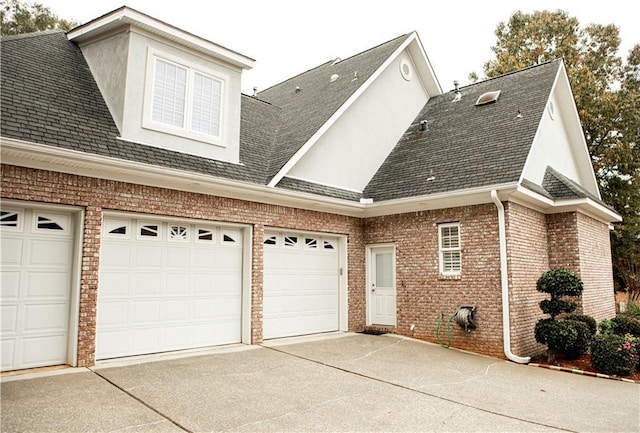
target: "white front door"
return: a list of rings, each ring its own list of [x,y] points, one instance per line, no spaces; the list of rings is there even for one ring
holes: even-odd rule
[[[3,371],[64,364],[68,363],[68,357],[72,267],[74,250],[74,235],[73,218],[70,213],[33,208],[15,208],[3,206],[0,216],[1,268],[1,347]]]
[[[369,292],[368,300],[369,312],[369,320],[371,325],[377,325],[396,326],[396,296],[395,273],[395,251],[393,246],[371,246],[369,250],[368,288]]]

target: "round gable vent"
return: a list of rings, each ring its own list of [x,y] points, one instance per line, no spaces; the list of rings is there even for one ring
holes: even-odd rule
[[[410,64],[406,59],[402,59],[400,63],[400,71],[403,78],[408,81],[411,80],[413,72]]]

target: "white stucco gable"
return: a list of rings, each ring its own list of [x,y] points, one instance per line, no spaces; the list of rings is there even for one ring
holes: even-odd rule
[[[594,196],[600,198],[599,189],[592,166],[587,146],[577,110],[565,68],[563,63],[558,71],[546,108],[542,117],[520,180],[526,179],[541,186],[547,167],[551,167],[563,175],[572,180]]]
[[[196,36],[127,7],[122,7],[74,29],[67,34],[68,39],[78,44],[102,94],[123,140],[227,162],[238,163],[240,144],[241,79],[242,71],[253,67],[254,60],[236,52]]]
[[[431,97],[443,93],[417,35],[413,33],[312,137],[300,149],[272,180],[271,186],[275,186],[285,176],[327,186],[361,192],[385,160],[416,116]],[[351,77],[338,77],[337,79],[354,79]]]

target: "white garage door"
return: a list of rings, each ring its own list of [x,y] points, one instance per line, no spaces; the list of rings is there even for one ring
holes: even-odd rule
[[[266,231],[264,242],[263,337],[266,339],[334,331],[339,330],[339,272],[338,237],[272,232]]]
[[[70,214],[54,212],[46,210],[10,208],[3,206],[0,215],[1,256],[2,260],[1,295],[2,334],[1,343],[2,371],[63,364],[67,363],[69,333],[71,282],[74,238],[73,219]]]
[[[100,273],[98,299],[96,359],[103,359],[241,342],[242,278],[242,231],[236,228],[189,222],[161,221],[138,218],[105,217],[100,260]]]

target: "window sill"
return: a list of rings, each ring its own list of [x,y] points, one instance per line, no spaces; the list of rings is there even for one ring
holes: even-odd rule
[[[438,278],[440,280],[460,280],[462,279],[462,275],[446,275],[440,274]]]

